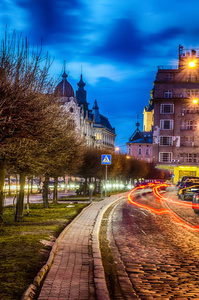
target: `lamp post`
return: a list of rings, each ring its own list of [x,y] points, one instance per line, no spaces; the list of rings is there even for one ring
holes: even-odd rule
[[[91,183],[89,186],[89,202],[92,203],[92,195],[94,187],[93,183],[92,185]]]

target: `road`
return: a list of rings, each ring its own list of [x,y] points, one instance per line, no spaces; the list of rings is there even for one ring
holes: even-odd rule
[[[199,234],[197,226],[199,226],[199,216],[195,215],[190,205],[190,202],[178,202],[175,189],[169,187],[163,195],[168,201],[163,201],[152,193],[137,192],[136,196],[134,196],[133,203],[129,203],[125,200],[112,207],[109,217],[108,229],[107,234],[111,250],[113,254],[118,276],[118,280],[121,288],[120,295],[115,295],[113,299],[142,299],[146,300],[151,299],[199,299]],[[169,202],[170,199],[175,199],[176,203]]]

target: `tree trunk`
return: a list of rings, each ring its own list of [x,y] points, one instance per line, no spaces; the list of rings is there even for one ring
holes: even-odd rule
[[[15,219],[16,222],[21,222],[23,219],[24,200],[24,196],[25,182],[25,173],[22,172],[20,175],[19,186],[20,184],[19,196],[17,198],[16,210]]]
[[[43,202],[44,208],[49,208],[48,197],[49,181],[49,177],[45,177],[45,180],[43,186]]]
[[[30,193],[33,194],[33,175],[31,178],[31,186]]]
[[[89,179],[85,178],[84,187],[84,192],[83,190],[84,198],[87,194],[87,184],[88,180]]]
[[[28,178],[28,185],[27,198],[27,214],[29,214],[29,201],[30,189],[29,184],[30,186],[30,178]]]
[[[10,175],[8,175],[8,195],[11,196],[11,186]]]
[[[4,195],[3,191],[5,180],[5,163],[2,161],[0,161],[0,222],[3,222],[3,218],[4,204]]]
[[[53,202],[56,203],[57,203],[58,193],[58,176],[55,176],[54,179],[54,183],[53,198]]]

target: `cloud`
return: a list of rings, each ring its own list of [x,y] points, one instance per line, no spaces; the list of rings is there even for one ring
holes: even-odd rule
[[[81,39],[82,32],[81,27],[82,23],[81,14],[85,14],[84,7],[80,0],[56,0],[58,1],[50,0],[16,0],[17,5],[25,11],[24,17],[28,18],[28,29],[29,35],[34,42],[39,42],[43,38],[45,44],[55,44],[64,43],[68,44],[78,39]]]
[[[116,19],[107,37],[102,41],[103,45],[98,47],[93,51],[93,55],[99,57],[103,57],[108,60],[112,61],[122,62],[127,64],[132,62],[135,64],[141,63],[144,64],[144,61],[150,57],[157,57],[158,53],[157,51],[154,55],[154,48],[157,47],[162,47],[162,48],[172,40],[182,35],[185,32],[179,27],[173,27],[167,28],[156,33],[147,33],[140,30],[137,23],[127,18],[122,19]],[[160,57],[163,56],[161,52]]]

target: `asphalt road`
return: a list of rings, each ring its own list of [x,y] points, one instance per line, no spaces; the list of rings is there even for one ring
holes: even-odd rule
[[[109,216],[108,237],[117,268],[118,277],[121,288],[121,296],[114,299],[142,299],[146,300],[151,299],[199,299],[199,234],[198,229],[194,226],[199,226],[199,216],[195,215],[191,207],[186,206],[173,203],[162,204],[160,200],[151,193],[138,193],[134,198],[135,203],[143,204],[154,209],[153,210],[141,208],[134,204],[130,204],[125,200],[114,206]],[[169,188],[163,196],[176,200],[177,198],[175,189]],[[175,212],[173,216],[169,213],[157,213],[166,208]],[[176,214],[180,216],[180,221],[176,218]]]

